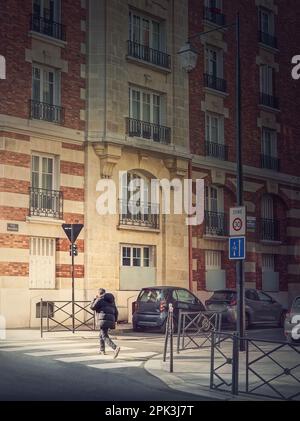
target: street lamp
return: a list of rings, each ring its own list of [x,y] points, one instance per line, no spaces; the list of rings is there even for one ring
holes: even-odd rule
[[[236,135],[236,151],[237,173],[237,206],[243,206],[243,176],[242,153],[241,119],[241,71],[240,48],[240,20],[238,12],[234,23],[228,25],[220,26],[214,29],[205,32],[199,33],[189,38],[187,43],[178,52],[180,57],[182,68],[187,71],[191,71],[196,67],[198,54],[196,50],[191,47],[191,40],[195,38],[203,36],[211,32],[219,31],[226,28],[232,27],[236,27],[236,119],[235,123]],[[237,330],[240,338],[243,338],[245,333],[245,312],[244,281],[244,266],[242,260],[238,260],[236,267],[236,281],[238,293],[238,301],[237,314],[238,312]],[[244,341],[240,341],[240,350],[244,352],[245,348]]]

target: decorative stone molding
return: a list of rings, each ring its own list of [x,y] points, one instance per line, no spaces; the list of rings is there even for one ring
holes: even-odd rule
[[[278,183],[273,182],[269,181],[267,181],[266,186],[267,191],[269,194],[273,194],[278,195],[279,190],[278,189]]]
[[[164,162],[166,167],[170,172],[171,178],[179,178],[177,177],[187,178],[188,176],[188,162],[189,161],[178,158],[168,158],[164,160]]]
[[[218,169],[212,169],[211,172],[211,178],[212,184],[216,185],[225,186],[226,178],[225,172]]]
[[[101,176],[103,178],[111,178],[114,169],[121,157],[122,152],[122,148],[118,145],[105,144],[105,145],[101,144],[97,142],[93,144],[94,149],[96,153],[100,160],[100,164]]]

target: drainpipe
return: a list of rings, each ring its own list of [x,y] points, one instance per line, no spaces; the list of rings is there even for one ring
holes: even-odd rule
[[[193,264],[192,245],[192,225],[189,225],[188,227],[189,247],[189,290],[192,291],[193,291]],[[191,179],[192,179],[192,162],[193,161],[189,160],[188,169],[188,178]]]

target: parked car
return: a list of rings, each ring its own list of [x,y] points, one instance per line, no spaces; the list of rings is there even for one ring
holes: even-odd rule
[[[186,289],[172,286],[158,286],[156,287],[142,288],[137,299],[133,304],[133,313],[132,322],[134,331],[149,327],[154,328],[158,328],[161,332],[165,332],[169,304],[172,303],[174,310],[174,329],[176,332],[179,310],[194,311],[205,311],[205,307],[203,304],[193,293]]]
[[[294,299],[294,300],[288,313],[286,314],[284,326],[284,332],[286,336],[289,341],[294,342],[300,343],[300,339],[294,339],[292,336],[292,329],[296,326],[294,325],[300,324],[300,296],[299,296]],[[292,323],[293,319],[295,316],[299,316],[299,318],[297,322],[296,323]],[[300,327],[299,329],[299,334],[300,332]]]
[[[279,303],[266,293],[253,289],[245,289],[245,321],[246,329],[255,324],[275,324],[280,327],[283,327],[286,312],[281,304]],[[215,291],[210,299],[205,302],[207,310],[222,312],[222,325],[236,325],[237,319],[237,294],[236,290],[230,289],[221,290]]]

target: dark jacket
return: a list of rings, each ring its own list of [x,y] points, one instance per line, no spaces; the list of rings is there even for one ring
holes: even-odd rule
[[[118,319],[118,311],[115,304],[115,300],[113,294],[107,293],[102,296],[93,300],[90,307],[92,310],[98,313],[99,328],[106,328],[115,329],[115,324]]]

